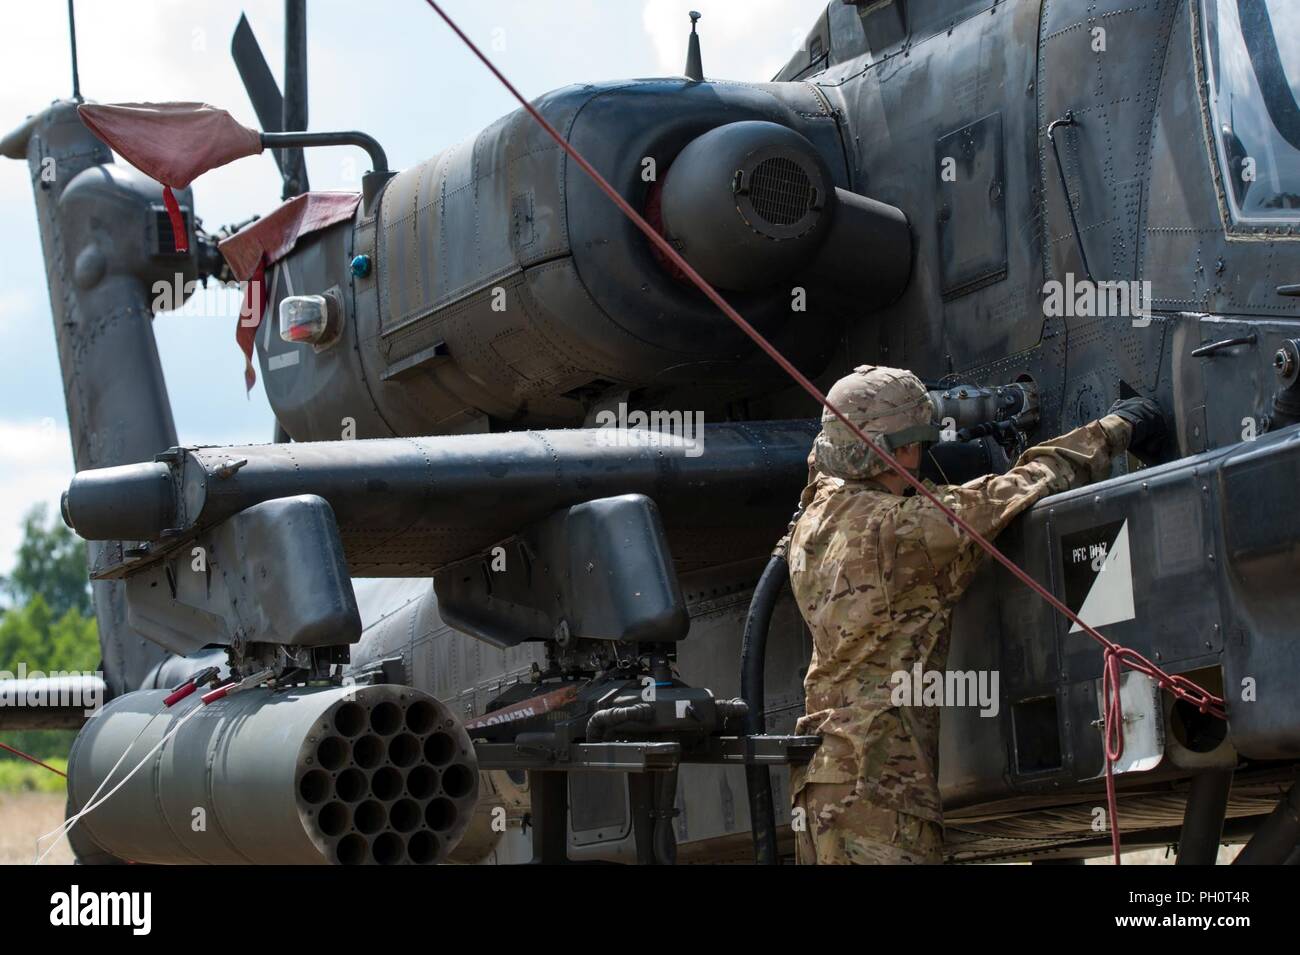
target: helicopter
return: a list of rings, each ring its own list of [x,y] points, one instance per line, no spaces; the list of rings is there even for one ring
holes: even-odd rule
[[[572,85],[547,94],[417,165],[395,172],[371,134],[307,131],[305,3],[287,0],[283,93],[243,19],[231,44],[261,131],[207,105],[55,103],[0,140],[0,153],[31,167],[78,472],[63,499],[63,518],[87,543],[110,702],[82,728],[70,758],[69,837],[82,860],[156,862],[778,862],[793,855],[787,767],[807,759],[819,740],[795,733],[811,642],[772,551],[795,511],[820,410],[623,210],[627,205],[797,369],[823,389],[863,362],[909,368],[925,381],[945,438],[927,453],[926,475],[952,483],[1008,469],[1025,447],[1100,417],[1120,397],[1152,397],[1173,423],[1157,462],[1120,461],[1109,480],[1042,500],[999,538],[1003,551],[1090,627],[1224,701],[1226,720],[1189,704],[1142,672],[1122,677],[1123,756],[1106,752],[1102,653],[1003,567],[987,562],[955,612],[947,677],[977,698],[943,710],[940,767],[947,862],[1076,862],[1111,851],[1110,824],[1129,848],[1177,846],[1179,864],[1214,862],[1220,843],[1244,843],[1238,863],[1298,862],[1299,657],[1290,649],[1300,525],[1288,501],[1300,470],[1300,63],[1294,10],[1279,0],[1104,0],[1086,5],[1025,0],[831,0],[792,59],[768,82],[705,79],[706,47],[692,14],[682,76]],[[152,282],[173,275],[245,283],[239,338],[277,420],[273,444],[180,447],[150,330]],[[234,231],[201,229],[188,181],[213,165],[270,149],[283,178],[285,205]],[[311,192],[302,149],[361,147],[371,163],[358,194]],[[155,763],[101,808],[100,789],[129,753]],[[190,833],[174,821],[215,800],[223,806],[215,831]],[[1108,763],[1118,792],[1118,819],[1105,818]],[[612,202],[576,155],[613,187]]]

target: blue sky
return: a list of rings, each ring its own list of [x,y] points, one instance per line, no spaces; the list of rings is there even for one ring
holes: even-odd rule
[[[573,82],[681,74],[691,9],[699,10],[705,72],[710,79],[767,80],[791,56],[825,5],[825,0],[542,0],[490,3],[479,0],[446,0],[445,7],[528,97]],[[312,0],[308,4],[310,129],[363,129],[382,141],[394,169],[409,166],[471,135],[512,108],[513,102],[421,0]],[[70,446],[35,216],[25,164],[0,158],[0,426],[0,575],[11,567],[22,514],[35,502],[55,503],[71,475]],[[282,67],[282,3],[273,0],[77,0],[82,95],[100,102],[202,100],[228,109],[246,125],[258,125],[228,53],[230,36],[243,9],[277,77]],[[153,323],[182,443],[226,443],[270,440],[272,417],[260,388],[244,398],[241,355],[233,340],[238,295],[225,292],[226,315],[171,313]],[[71,91],[64,4],[47,2],[8,18],[0,49],[0,133],[17,126],[25,116]],[[267,213],[278,203],[279,180],[269,154],[244,160],[206,175],[194,185],[197,213],[210,228]],[[359,189],[360,153],[341,149],[308,151],[309,176],[314,189]]]

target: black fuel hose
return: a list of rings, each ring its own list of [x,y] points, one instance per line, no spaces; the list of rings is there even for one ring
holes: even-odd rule
[[[765,731],[765,662],[768,631],[776,603],[788,581],[788,563],[783,555],[775,554],[768,562],[755,588],[744,625],[741,658],[741,695],[748,707],[744,722],[745,736],[763,735]],[[770,771],[767,766],[747,764],[745,770],[756,863],[762,865],[778,865],[777,839]]]
[[[648,722],[654,719],[654,707],[652,703],[644,702],[599,710],[592,714],[586,727],[585,736],[588,742],[596,742],[603,741],[607,732],[615,726],[629,722]]]

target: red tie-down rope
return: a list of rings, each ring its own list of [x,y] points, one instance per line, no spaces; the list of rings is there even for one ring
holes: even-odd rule
[[[992,558],[1100,645],[1104,651],[1103,704],[1106,786],[1114,857],[1118,865],[1120,844],[1116,805],[1113,765],[1123,754],[1123,718],[1119,694],[1119,669],[1122,665],[1154,679],[1158,686],[1203,712],[1226,720],[1225,701],[1181,675],[1169,675],[1142,655],[1108,640],[1074,613],[1052,593],[1013,562],[929,490],[884,448],[877,444],[827,400],[826,396],[733,308],[689,263],[665,240],[552,125],[516,88],[434,0],[425,1],[532,117],[670,262],[674,265],[736,325],[814,399],[841,421],[854,435],[920,494],[934,505]]]
[[[66,779],[68,774],[44,762],[37,758],[18,749],[4,743],[0,741],[0,748],[12,754],[42,767]]]

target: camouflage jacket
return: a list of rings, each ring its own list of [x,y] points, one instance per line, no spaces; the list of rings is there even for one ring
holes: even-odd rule
[[[822,735],[823,741],[811,763],[791,780],[795,794],[806,783],[856,783],[859,797],[921,818],[942,821],[937,775],[939,706],[891,706],[892,675],[920,663],[923,670],[942,670],[946,665],[952,610],[986,554],[925,497],[895,495],[873,481],[844,480],[823,473],[812,476],[804,494],[805,509],[790,535],[789,562],[793,592],[813,638],[812,656],[805,680],[806,710],[796,732]],[[928,487],[984,536],[992,537],[1040,498],[1108,476],[1113,456],[1127,448],[1132,427],[1113,414],[1027,450],[1007,474],[986,476],[963,485]]]

